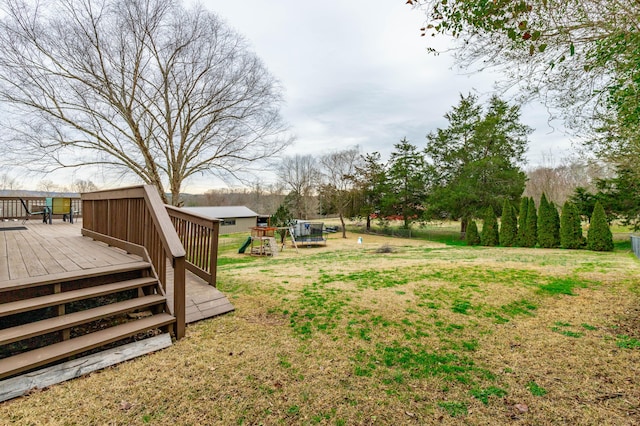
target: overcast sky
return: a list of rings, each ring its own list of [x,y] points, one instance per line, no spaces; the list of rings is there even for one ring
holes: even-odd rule
[[[476,93],[484,100],[488,99],[498,74],[470,74],[454,70],[450,56],[446,54],[437,56],[427,53],[426,48],[435,39],[419,36],[425,15],[405,4],[404,0],[329,0],[302,2],[298,0],[202,0],[203,6],[214,12],[245,37],[253,49],[285,89],[286,104],[282,114],[296,136],[296,143],[287,150],[287,154],[319,154],[356,145],[364,152],[380,151],[384,158],[403,137],[421,148],[426,145],[426,133],[448,126],[443,115],[459,102],[459,94]],[[551,152],[559,159],[571,148],[569,140],[562,131],[549,127],[547,113],[541,105],[528,105],[522,108],[522,121],[536,130],[531,136],[528,156],[530,165],[540,164],[542,155]],[[436,47],[444,48],[448,40],[442,39]]]
[[[427,53],[428,45],[444,49],[449,41],[419,36],[425,15],[405,4],[405,0],[333,0],[313,1],[285,0],[201,0],[202,5],[215,13],[241,34],[284,88],[286,103],[282,112],[297,140],[284,154],[321,154],[358,145],[363,153],[378,151],[386,159],[395,144],[405,137],[420,148],[425,146],[427,133],[448,126],[443,115],[459,102],[459,94],[476,93],[483,101],[489,98],[497,73],[470,74],[456,71],[448,53],[437,56]],[[522,108],[522,121],[536,130],[530,137],[528,157],[530,166],[541,163],[543,155],[552,153],[558,160],[570,151],[570,142],[558,122],[556,131],[547,124],[548,115],[542,105],[527,105]],[[183,190],[190,192],[202,192],[213,187],[221,187],[225,184],[206,177],[189,179]],[[77,178],[89,178],[101,187],[122,185],[122,182],[112,183],[89,171],[80,171],[69,178],[61,179],[52,174],[51,180],[72,182]]]

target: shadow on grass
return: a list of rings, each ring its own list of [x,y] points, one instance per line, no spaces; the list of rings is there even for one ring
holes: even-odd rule
[[[437,242],[452,246],[466,246],[466,242],[460,238],[460,233],[458,230],[425,228],[411,229],[406,229],[395,227],[384,227],[372,226],[370,234],[391,236],[392,237],[396,237],[416,239]],[[348,226],[347,228],[350,232],[363,234],[366,233],[363,227]]]

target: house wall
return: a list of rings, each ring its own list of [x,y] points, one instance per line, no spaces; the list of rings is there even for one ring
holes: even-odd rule
[[[243,232],[249,233],[251,228],[256,226],[257,222],[257,217],[251,217],[247,218],[233,218],[221,219],[220,226],[220,234],[238,233]],[[235,224],[228,224],[229,221],[235,221]]]

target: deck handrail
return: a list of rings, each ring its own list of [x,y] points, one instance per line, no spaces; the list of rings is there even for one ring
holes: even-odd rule
[[[27,218],[27,212],[20,200],[24,200],[29,209],[40,209],[46,206],[46,199],[49,197],[39,196],[31,196],[11,195],[9,196],[0,196],[0,220],[23,219]],[[65,194],[52,194],[52,197],[62,197],[71,199],[71,206],[74,213],[74,218],[82,216],[81,201],[80,196],[74,197],[70,197]]]
[[[166,205],[166,209],[186,252],[186,268],[206,281],[212,286],[216,287],[216,276],[218,245],[218,240],[220,220],[211,218],[172,206]]]
[[[161,285],[166,294],[167,286],[167,259],[169,259],[174,270],[173,287],[174,302],[172,314],[176,317],[175,333],[177,339],[184,337],[186,316],[185,307],[185,251],[165,207],[155,187],[150,185],[142,185],[133,187],[82,193],[83,223],[82,234],[129,251],[133,245],[144,247],[148,253]]]

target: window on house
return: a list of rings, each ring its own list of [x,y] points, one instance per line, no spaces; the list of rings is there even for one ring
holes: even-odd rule
[[[236,225],[236,220],[234,219],[224,219],[221,224],[223,226],[231,226]]]

